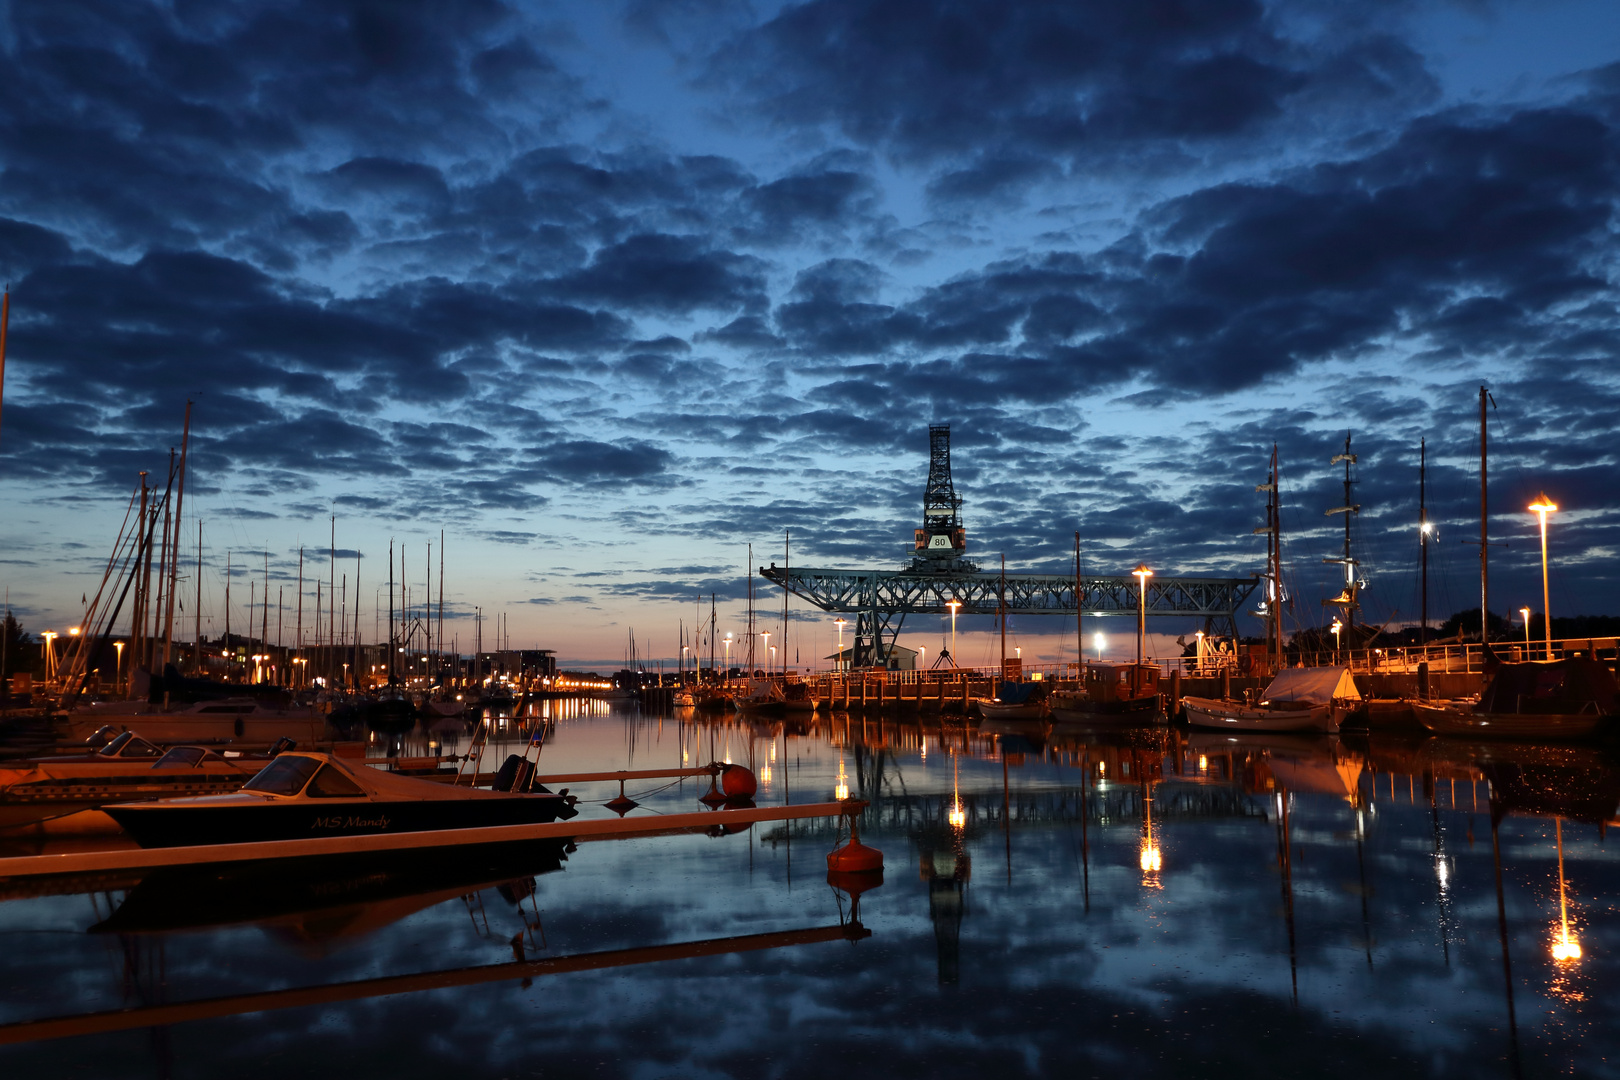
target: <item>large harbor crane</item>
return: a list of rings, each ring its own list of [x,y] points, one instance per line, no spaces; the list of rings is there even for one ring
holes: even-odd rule
[[[893,667],[896,641],[908,614],[1033,614],[1137,617],[1141,585],[1132,575],[1106,576],[1020,573],[1002,575],[982,572],[966,556],[966,532],[961,517],[962,500],[951,478],[949,425],[930,425],[930,473],[924,490],[922,527],[915,531],[915,554],[909,566],[897,570],[759,567],[759,575],[825,611],[856,615],[851,667]],[[1259,582],[1258,576],[1239,578],[1155,576],[1146,580],[1145,612],[1149,616],[1192,616],[1204,619],[1206,632],[1236,638],[1236,615]]]

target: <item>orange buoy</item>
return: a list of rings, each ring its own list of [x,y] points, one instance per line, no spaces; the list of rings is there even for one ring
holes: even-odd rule
[[[865,845],[860,842],[855,816],[850,816],[850,840],[827,855],[828,873],[866,873],[883,870],[883,857],[880,850]]]
[[[757,793],[757,780],[753,772],[746,767],[736,764],[726,764],[721,768],[718,779],[720,788],[728,800],[749,799]]]
[[[850,842],[829,853],[827,859],[829,873],[865,873],[883,870],[883,857],[881,851],[863,844],[853,838]]]

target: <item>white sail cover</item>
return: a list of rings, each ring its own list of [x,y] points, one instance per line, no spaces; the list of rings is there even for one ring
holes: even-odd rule
[[[1348,669],[1344,667],[1316,667],[1309,668],[1285,669],[1278,674],[1262,695],[1264,701],[1297,701],[1315,704],[1326,704],[1336,699],[1360,700],[1361,696]]]

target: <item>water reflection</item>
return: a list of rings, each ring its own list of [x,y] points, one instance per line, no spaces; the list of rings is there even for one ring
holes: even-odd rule
[[[603,703],[537,702],[521,715],[490,715],[377,741],[375,756],[460,759],[479,746],[486,761],[541,741],[541,775],[610,768],[659,769],[732,759],[756,771],[762,804],[866,798],[860,837],[886,854],[884,886],[827,879],[823,858],[840,839],[836,820],[775,821],[739,834],[665,836],[505,853],[456,865],[348,865],[332,872],[110,875],[91,881],[0,885],[0,924],[14,976],[0,1001],[0,1022],[202,1004],[191,1012],[139,1014],[139,1026],[175,1025],[164,1054],[207,1052],[206,1068],[255,1072],[244,1032],[275,1042],[284,1073],[320,1066],[308,1033],[335,1016],[353,1053],[406,1051],[425,1067],[510,1075],[536,1060],[599,1065],[612,1074],[749,1075],[817,1070],[887,1076],[897,1049],[914,1072],[1053,1075],[1126,1069],[1149,1077],[1284,1072],[1303,1060],[1325,1075],[1602,1075],[1620,1048],[1599,1011],[1620,974],[1608,913],[1618,878],[1603,844],[1620,799],[1620,773],[1609,748],[1479,744],[1428,738],[1196,734],[1172,727],[1087,732],[831,713],[767,722],[682,712],[661,716],[609,710]],[[110,1028],[87,1028],[77,1039],[0,1047],[0,1070],[91,1071],[129,1049]],[[640,815],[696,810],[709,781],[684,778],[630,786]],[[506,1022],[535,1005],[522,983],[552,974],[541,1026]],[[616,784],[576,787],[588,815],[605,815]],[[394,994],[385,1013],[367,1011],[374,993]]]

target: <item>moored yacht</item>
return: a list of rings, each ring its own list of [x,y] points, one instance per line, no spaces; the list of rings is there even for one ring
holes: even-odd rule
[[[520,767],[503,770],[494,790],[463,788],[376,770],[360,763],[326,754],[294,752],[280,755],[234,793],[107,806],[105,811],[143,847],[166,847],[368,835],[542,823],[574,817],[573,796],[528,790],[534,765],[514,756]]]

